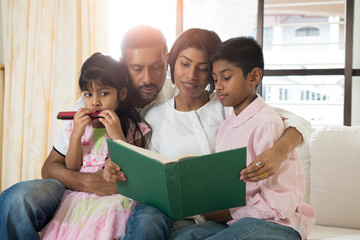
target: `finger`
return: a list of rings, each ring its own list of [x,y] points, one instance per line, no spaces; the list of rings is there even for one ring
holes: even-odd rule
[[[268,178],[273,175],[273,172],[269,170],[270,171],[265,171],[265,169],[261,169],[255,173],[250,174],[246,176],[243,176],[243,178],[245,181],[254,182],[260,181]]]
[[[241,172],[242,175],[246,175],[256,173],[260,169],[264,167],[264,164],[261,163],[261,161],[254,161],[244,169]]]
[[[117,164],[112,161],[110,160],[112,159],[108,159],[106,163],[106,165],[113,169],[116,169],[114,170],[119,171],[120,169],[120,168]]]

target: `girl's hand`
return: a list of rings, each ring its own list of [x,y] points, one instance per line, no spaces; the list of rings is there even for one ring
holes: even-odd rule
[[[103,171],[103,175],[104,179],[108,182],[112,182],[113,183],[119,181],[126,181],[127,179],[122,171],[119,170],[121,170],[120,167],[113,162],[112,163],[111,158],[108,158],[105,162],[104,168]]]
[[[84,135],[86,126],[92,123],[92,121],[89,115],[92,111],[87,109],[81,108],[75,113],[73,122],[74,124],[73,129],[71,134],[75,137],[80,138]]]
[[[255,182],[266,179],[267,178],[273,175],[279,168],[281,164],[286,157],[281,152],[277,152],[276,148],[270,148],[265,151],[257,156],[256,157],[251,163],[251,164],[244,169],[240,172],[240,179],[246,181],[251,182]]]
[[[99,116],[103,117],[104,118],[99,118],[99,120],[105,127],[110,138],[110,139],[114,140],[116,139],[120,139],[125,141],[125,137],[122,130],[120,120],[116,114],[113,110],[104,110],[100,112]]]

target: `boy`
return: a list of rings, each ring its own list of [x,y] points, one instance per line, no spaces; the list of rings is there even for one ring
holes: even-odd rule
[[[295,152],[291,152],[275,174],[269,177],[265,173],[263,182],[246,182],[246,206],[205,214],[205,218],[210,221],[183,229],[176,237],[185,238],[187,234],[203,239],[233,239],[239,237],[243,239],[298,239],[307,237],[315,220],[313,208],[302,201],[304,190],[304,177],[300,162],[297,158]],[[258,154],[271,147],[280,138],[284,131],[284,125],[279,115],[256,94],[256,87],[261,81],[263,75],[264,63],[262,49],[253,38],[245,37],[239,37],[230,39],[220,44],[211,59],[213,68],[212,74],[215,81],[215,87],[217,95],[223,106],[231,106],[235,110],[218,128],[215,150],[216,152],[243,147],[247,147],[247,164],[251,163]]]

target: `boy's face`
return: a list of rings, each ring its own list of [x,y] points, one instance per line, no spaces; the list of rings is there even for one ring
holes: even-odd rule
[[[237,115],[251,103],[256,97],[256,92],[255,88],[257,83],[254,82],[252,78],[252,72],[245,77],[241,68],[230,62],[225,60],[219,59],[213,63],[213,70],[212,75],[214,79],[215,83],[215,87],[218,98],[223,106],[229,106],[233,107],[236,115]]]

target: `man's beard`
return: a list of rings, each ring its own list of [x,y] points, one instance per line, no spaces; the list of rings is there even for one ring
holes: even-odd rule
[[[140,87],[135,91],[138,96],[144,100],[147,100],[155,98],[159,92],[159,90],[155,84],[148,84]],[[145,90],[147,87],[150,91],[148,94]]]

